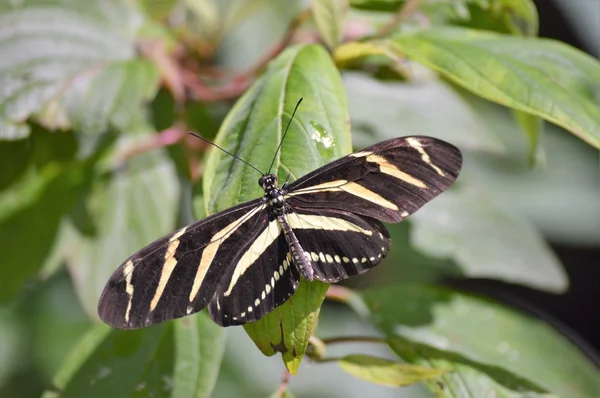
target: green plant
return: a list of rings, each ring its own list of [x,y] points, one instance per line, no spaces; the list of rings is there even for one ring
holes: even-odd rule
[[[314,0],[308,8],[286,2],[188,0],[154,1],[0,0],[0,234],[2,266],[0,281],[0,390],[8,395],[83,396],[210,396],[219,378],[216,395],[265,393],[266,387],[242,381],[241,354],[233,353],[220,369],[225,345],[224,330],[211,323],[205,313],[137,331],[117,331],[97,322],[96,307],[99,294],[110,273],[132,252],[181,225],[261,194],[256,173],[214,149],[202,160],[207,146],[186,134],[193,129],[265,170],[279,142],[283,117],[302,96],[301,119],[310,121],[306,131],[294,130],[282,147],[280,177],[296,177],[351,151],[351,140],[359,147],[393,136],[424,134],[446,139],[463,149],[466,167],[456,185],[406,222],[392,227],[393,249],[385,264],[350,283],[370,287],[363,291],[306,282],[292,302],[244,329],[262,352],[270,356],[285,347],[282,357],[289,372],[296,373],[305,351],[319,365],[335,361],[347,372],[376,384],[400,386],[422,381],[428,390],[440,397],[590,397],[600,395],[599,370],[566,338],[542,320],[482,297],[439,285],[441,278],[490,277],[551,292],[564,292],[568,283],[561,266],[543,237],[597,246],[599,210],[594,168],[600,141],[600,62],[562,43],[538,38],[538,14],[531,0]],[[378,332],[346,334],[339,326],[353,316],[328,309],[316,334],[317,316],[324,297],[346,304],[359,315],[363,331],[373,325]],[[369,342],[391,348],[384,354],[331,355],[325,352],[339,342]],[[275,396],[289,396],[287,373]],[[425,390],[407,390],[406,395],[429,396]],[[328,390],[304,390],[304,394],[335,394]],[[265,376],[278,384],[280,376]]]

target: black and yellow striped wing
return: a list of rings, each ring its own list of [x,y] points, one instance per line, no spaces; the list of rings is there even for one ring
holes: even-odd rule
[[[154,242],[132,255],[112,274],[101,295],[98,307],[99,316],[106,323],[119,329],[136,329],[198,312],[204,308],[212,299],[216,291],[227,284],[222,279],[232,276],[232,264],[239,263],[250,243],[263,233],[269,222],[266,202],[261,198],[237,206],[187,226]]]
[[[449,143],[430,137],[415,136],[397,138],[381,142],[332,162],[304,176],[290,184],[286,196],[287,203],[293,208],[330,209],[343,210],[387,222],[400,222],[450,186],[457,177],[462,165],[462,157],[460,151]]]
[[[389,234],[379,220],[387,222],[400,222],[450,186],[458,176],[462,165],[462,155],[456,147],[435,138],[415,136],[391,139],[346,156],[304,176],[291,184],[286,195],[286,203],[290,208],[288,219],[303,248],[311,255],[316,279],[328,282],[337,282],[351,276],[360,274],[378,264],[386,255],[390,248]]]
[[[223,326],[242,324],[259,319],[290,298],[296,289],[302,275],[328,282],[336,282],[366,271],[379,263],[390,250],[390,237],[382,222],[400,222],[450,186],[458,176],[462,162],[460,151],[450,144],[433,138],[417,136],[398,138],[382,142],[334,161],[269,194],[266,187],[264,197],[237,206],[192,224],[158,240],[131,256],[112,275],[101,296],[98,309],[100,317],[104,322],[121,329],[134,329],[195,313],[207,307],[213,320]],[[294,259],[300,249],[312,272],[301,269]],[[282,200],[277,209],[273,197]]]

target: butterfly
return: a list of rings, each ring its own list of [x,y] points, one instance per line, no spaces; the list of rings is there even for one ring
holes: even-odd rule
[[[296,289],[301,278],[333,283],[364,272],[378,264],[388,254],[391,244],[390,235],[382,222],[395,223],[402,221],[449,187],[456,180],[462,165],[462,154],[456,147],[439,139],[422,136],[411,136],[387,140],[340,158],[288,184],[278,187],[277,175],[264,173],[258,182],[264,191],[264,196],[238,205],[188,225],[146,246],[124,261],[111,276],[100,297],[98,308],[99,317],[106,323],[119,329],[135,329],[196,313],[207,307],[211,318],[221,326],[238,325],[258,320],[290,298]]]

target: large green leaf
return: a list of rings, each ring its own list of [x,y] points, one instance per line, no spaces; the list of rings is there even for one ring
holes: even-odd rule
[[[508,107],[536,115],[563,127],[595,147],[600,148],[600,62],[589,56],[565,44],[547,39],[519,38],[466,29],[452,28],[436,28],[397,35],[394,41],[400,53],[439,72],[444,76],[480,96]]]
[[[340,76],[327,52],[319,45],[300,45],[288,49],[272,62],[265,73],[236,103],[223,123],[215,142],[264,172],[268,172],[273,156],[275,160],[272,171],[278,175],[281,183],[297,178],[332,160],[348,153],[351,149],[345,93]],[[280,329],[284,332],[284,346],[278,346],[284,352],[284,359],[289,369],[295,372],[303,354],[314,326],[314,319],[324,297],[326,285],[312,282],[311,287],[303,287],[303,280],[297,294],[277,311],[266,317],[259,326],[249,326],[253,331],[251,335],[260,349],[265,346],[260,342],[269,341],[274,329],[278,333],[276,345],[282,341]],[[204,179],[204,194],[207,213],[212,214],[241,202],[262,196],[263,192],[257,183],[260,174],[237,160],[214,149],[208,157]],[[304,99],[298,110],[279,153],[275,153],[294,108],[300,98]],[[292,303],[306,303],[299,307]]]
[[[539,289],[557,292],[564,291],[568,283],[566,275],[559,261],[538,231],[527,221],[504,210],[495,203],[491,197],[475,187],[463,183],[455,189],[448,191],[413,216],[412,243],[419,249],[432,256],[453,259],[468,276],[475,277],[490,277],[534,287]]]
[[[223,123],[215,141],[226,149],[252,164],[263,172],[267,172],[274,156],[275,160],[273,169],[280,181],[293,180],[349,152],[351,148],[349,133],[349,119],[346,107],[346,97],[340,77],[329,56],[322,47],[315,45],[299,45],[288,49],[270,64],[266,72],[242,97],[234,106]],[[257,182],[260,174],[213,147],[208,158],[203,182],[207,213],[212,214],[230,207],[235,204],[261,196],[263,192]],[[276,150],[294,108],[300,98],[304,99],[298,110],[279,153]]]
[[[159,82],[158,70],[148,62],[136,58],[136,34],[143,22],[142,17],[130,2],[114,0],[92,0],[83,2],[76,0],[29,0],[18,2],[2,0],[0,4],[0,46],[3,56],[0,66],[0,86],[4,87],[0,94],[0,139],[13,139],[27,135],[29,130],[26,120],[33,116],[46,127],[57,128],[72,126],[90,132],[104,131],[111,125],[125,130],[139,120],[142,114],[141,104],[153,96]]]
[[[391,339],[390,345],[402,358],[412,363],[454,370],[441,378],[443,388],[435,382],[427,385],[445,397],[477,397],[495,395],[501,397],[538,397],[545,389],[564,397],[577,398],[600,396],[600,381],[598,369],[577,347],[542,320],[481,298],[437,287],[398,285],[365,292],[363,296],[375,322]]]
[[[111,170],[109,178],[97,179],[88,201],[89,210],[97,225],[97,232],[90,236],[85,236],[71,228],[71,247],[66,259],[75,283],[76,290],[85,308],[90,315],[96,317],[97,302],[102,289],[112,273],[127,257],[149,243],[174,229],[177,210],[179,190],[175,169],[163,151],[154,151],[133,158],[116,170]],[[139,140],[149,136],[144,132],[135,137],[123,136],[118,143],[121,148],[132,146]]]

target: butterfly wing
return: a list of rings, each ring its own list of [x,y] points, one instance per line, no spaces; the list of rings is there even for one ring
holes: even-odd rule
[[[380,221],[400,222],[450,186],[458,176],[462,163],[461,152],[450,144],[434,138],[416,136],[397,138],[385,141],[344,157],[302,177],[290,185],[285,197],[288,208],[287,219],[302,247],[311,257],[315,278],[328,282],[336,282],[366,271],[379,263],[386,255],[390,247],[389,234]]]
[[[300,277],[297,268],[293,265],[290,253],[280,226],[277,220],[272,220],[264,230],[258,234],[254,234],[251,240],[247,240],[234,260],[234,264],[226,277],[222,281],[208,307],[212,319],[218,324],[222,326],[238,325],[257,320],[288,300],[295,291],[298,285]]]
[[[269,226],[267,206],[264,199],[260,198],[237,206],[187,226],[150,244],[127,259],[113,274],[106,285],[99,300],[98,309],[99,316],[106,323],[119,329],[136,329],[197,312],[204,308],[213,298],[218,290],[235,271],[236,260],[242,256],[242,249],[250,244],[255,236],[260,235]]]
[[[304,251],[310,255],[315,279],[325,282],[336,282],[364,272],[376,265],[386,256],[390,248],[390,238],[388,232],[381,222],[343,210],[329,209],[320,209],[298,208],[293,212],[288,213],[286,219]]]
[[[460,151],[449,143],[430,137],[413,136],[390,139],[341,158],[296,180],[287,187],[285,198],[292,209],[336,209],[387,222],[400,222],[450,186],[456,179],[461,169],[462,159]]]

